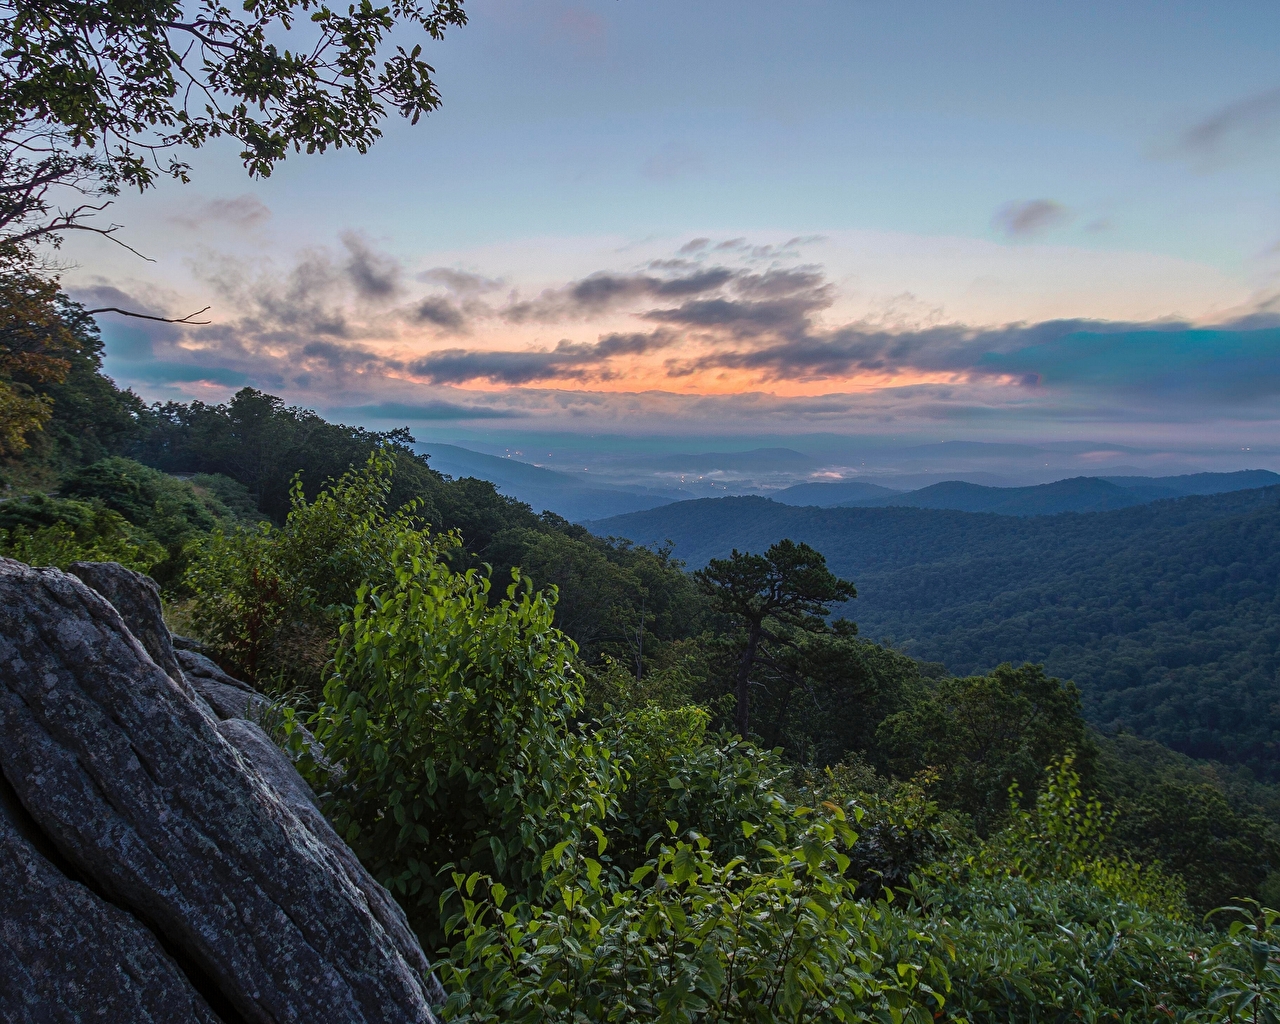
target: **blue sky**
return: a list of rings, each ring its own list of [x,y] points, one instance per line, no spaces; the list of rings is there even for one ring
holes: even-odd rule
[[[197,154],[194,184],[122,200],[113,215],[156,264],[137,262],[100,242],[77,243],[65,281],[86,297],[110,294],[171,314],[212,305],[209,328],[147,328],[102,319],[111,372],[149,397],[219,400],[246,382],[319,409],[392,409],[422,434],[561,430],[626,434],[901,433],[936,439],[1020,437],[1227,443],[1268,434],[1280,409],[1280,143],[1280,5],[943,3],[474,2],[469,26],[428,47],[445,105],[414,128],[392,122],[372,152],[290,158],[269,181],[249,182],[226,146]]]

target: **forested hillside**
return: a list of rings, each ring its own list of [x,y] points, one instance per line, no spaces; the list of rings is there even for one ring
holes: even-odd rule
[[[675,555],[696,567],[735,548],[758,551],[784,536],[807,542],[825,553],[836,572],[857,582],[859,596],[846,610],[866,636],[891,638],[896,646],[957,673],[984,671],[1004,661],[1042,661],[1050,672],[1078,682],[1088,718],[1105,729],[1127,729],[1196,756],[1247,763],[1269,778],[1277,773],[1280,729],[1280,567],[1280,487],[1170,500],[1111,512],[1024,518],[921,509],[798,509],[754,497],[687,502],[592,524],[599,534],[625,536],[641,544],[673,540]]]

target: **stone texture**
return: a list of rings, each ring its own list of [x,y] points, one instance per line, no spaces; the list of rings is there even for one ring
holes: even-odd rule
[[[217,1019],[183,973],[148,930],[133,917],[106,902],[60,870],[57,857],[34,832],[11,789],[0,778],[0,1021],[49,1024],[71,1024],[87,1020],[165,1024],[219,1024]]]
[[[119,613],[129,630],[162,669],[177,679],[180,672],[170,634],[164,622],[159,587],[151,578],[113,562],[75,562],[67,570],[108,600]]]
[[[156,664],[178,682],[184,681],[168,629],[164,622],[159,587],[151,578],[113,562],[74,562],[67,569],[101,595],[117,610],[128,629],[141,644]]]
[[[270,702],[246,683],[230,676],[205,655],[189,650],[177,650],[176,659],[187,681],[193,689],[214,711],[219,719],[244,718],[259,721]]]
[[[276,746],[257,723],[234,718],[219,723],[218,728],[318,840],[334,854],[348,877],[364,896],[372,913],[385,930],[404,959],[428,978],[428,996],[433,1006],[444,1002],[445,994],[409,926],[403,910],[386,889],[375,881],[320,811],[318,800],[286,754]]]
[[[249,754],[241,754],[129,631],[112,605],[80,580],[52,569],[38,570],[0,559],[0,767],[32,821],[65,861],[109,901],[152,930],[200,978],[208,979],[245,1021],[432,1022],[429,1002],[437,994],[426,975],[420,947],[403,937],[353,876],[349,851],[344,857],[292,808],[311,803],[297,793],[277,795]]]

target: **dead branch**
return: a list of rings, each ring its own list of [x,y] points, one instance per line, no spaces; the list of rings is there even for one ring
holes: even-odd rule
[[[211,307],[207,306],[181,318],[169,318],[135,312],[116,307],[102,307],[83,311],[88,315],[110,312],[125,316],[172,324],[206,325],[212,322],[208,320],[194,320],[193,318],[207,312]]]

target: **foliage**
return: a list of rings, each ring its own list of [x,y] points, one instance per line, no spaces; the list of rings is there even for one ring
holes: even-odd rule
[[[942,662],[957,675],[987,672],[1001,662],[1044,664],[1049,674],[1075,680],[1081,689],[1086,719],[1109,732],[1122,727],[1196,757],[1250,766],[1262,779],[1280,778],[1280,591],[1280,487],[1185,498],[1114,511],[1024,518],[911,508],[796,508],[754,497],[685,502],[613,519],[600,526],[641,543],[674,539],[676,555],[694,567],[743,545],[762,549],[783,536],[807,542],[825,553],[833,572],[858,579],[860,633],[873,639],[889,638],[917,658]]]
[[[802,790],[812,803],[835,802],[857,819],[858,841],[850,852],[849,876],[858,882],[858,897],[872,900],[886,890],[895,891],[909,886],[918,872],[946,860],[973,837],[956,815],[942,810],[928,792],[936,783],[935,772],[926,772],[905,781],[882,779],[866,764],[857,760],[825,769],[820,780],[806,780]]]
[[[988,874],[1018,876],[1033,880],[1048,878],[1084,878],[1107,895],[1172,918],[1183,919],[1187,912],[1185,886],[1180,878],[1168,875],[1157,861],[1143,865],[1107,852],[1107,842],[1115,815],[1105,813],[1100,800],[1083,796],[1073,754],[1069,753],[1047,771],[1048,778],[1031,811],[1015,806],[1011,822],[966,862],[970,868]],[[1016,783],[1011,788],[1011,803],[1017,798]]]
[[[907,708],[885,718],[879,727],[879,745],[892,753],[890,763],[896,773],[907,776],[930,767],[939,771],[937,794],[942,805],[970,816],[979,832],[985,834],[1003,820],[1007,806],[1005,795],[1013,784],[1034,797],[1044,768],[1068,750],[1084,751],[1084,769],[1091,769],[1091,751],[1079,713],[1080,699],[1074,685],[1046,676],[1042,666],[1028,664],[1016,669],[1006,663],[988,675],[963,678],[944,677],[925,688]]]
[[[763,751],[731,734],[707,735],[709,714],[697,705],[666,709],[650,706],[632,710],[618,720],[605,720],[599,734],[624,775],[609,826],[612,861],[627,872],[645,862],[651,842],[668,834],[670,820],[712,840],[712,852],[723,861],[735,856],[749,856],[754,844],[744,841],[743,825],[773,833],[785,826],[792,811],[780,791],[788,770],[776,751]]]
[[[143,435],[130,451],[139,461],[170,473],[222,475],[245,487],[260,513],[282,525],[290,512],[295,477],[300,473],[305,498],[313,500],[325,484],[366,461],[372,451],[382,450],[395,462],[385,506],[392,511],[414,501],[414,514],[441,532],[457,530],[465,543],[448,556],[455,567],[490,565],[498,578],[517,566],[540,587],[559,586],[558,625],[580,644],[582,660],[593,663],[608,655],[631,663],[641,654],[641,673],[672,660],[671,645],[703,629],[704,609],[691,580],[667,553],[601,540],[551,514],[537,515],[526,505],[497,493],[492,483],[473,479],[450,480],[429,468],[426,458],[413,453],[411,435],[404,429],[381,433],[326,422],[312,411],[286,407],[280,399],[246,387],[224,405],[166,403],[150,409]]]
[[[0,8],[0,237],[9,250],[43,239],[56,245],[67,230],[90,230],[111,237],[116,229],[85,223],[108,204],[122,184],[145,190],[164,174],[187,181],[189,167],[177,152],[224,136],[235,139],[250,175],[266,176],[291,150],[313,152],[349,146],[363,153],[379,138],[388,103],[413,123],[441,103],[420,43],[390,48],[389,35],[412,27],[437,40],[448,27],[466,23],[461,0],[379,7],[365,3],[334,10],[312,0],[255,3],[237,8],[208,0],[185,6],[171,0],[126,4],[11,0]],[[58,203],[59,195],[75,197],[71,204]]]
[[[21,455],[25,463],[50,465],[55,473],[102,457],[115,450],[135,431],[142,404],[129,392],[121,392],[100,372],[102,344],[95,323],[60,291],[56,282],[14,268],[0,269],[0,418],[0,457]]]
[[[136,530],[118,513],[86,502],[34,495],[0,502],[0,554],[36,566],[54,566],[62,568],[75,561],[115,561],[138,571],[148,572],[165,557],[165,551],[145,534]]]
[[[1118,814],[1110,845],[1118,852],[1141,861],[1158,860],[1188,881],[1188,901],[1199,914],[1243,896],[1261,896],[1280,863],[1280,828],[1254,801],[1266,787],[1252,786],[1231,791],[1231,780],[1211,766],[1201,765],[1135,737],[1118,737],[1103,742],[1100,787]]]
[[[354,603],[360,586],[381,583],[393,577],[394,553],[402,535],[422,529],[411,505],[389,513],[386,506],[391,487],[392,455],[383,451],[370,455],[362,471],[350,470],[308,502],[299,479],[294,482],[291,511],[281,528],[269,522],[215,530],[187,570],[185,584],[197,599],[192,626],[224,665],[243,676],[278,689],[300,688],[318,697],[321,672],[344,609]]]
[[[329,758],[343,765],[341,778],[333,782],[305,757],[302,764],[325,794],[326,812],[369,869],[401,899],[422,934],[438,935],[433,912],[443,886],[438,874],[447,864],[466,872],[481,871],[533,899],[541,895],[540,857],[602,822],[613,796],[617,770],[605,748],[570,727],[582,701],[571,643],[552,627],[553,601],[513,580],[504,600],[490,600],[490,578],[472,569],[458,574],[446,565],[455,537],[428,539],[422,532],[401,528],[389,559],[395,577],[383,584],[359,588],[349,621],[344,623],[321,704],[310,724]]]
[[[448,923],[462,935],[440,967],[444,983],[452,989],[443,1018],[469,1022],[507,1021],[930,1021],[944,1003],[947,980],[945,965],[923,933],[911,932],[910,950],[893,948],[877,934],[891,907],[858,902],[843,872],[855,833],[839,808],[801,818],[793,832],[760,836],[755,842],[756,871],[741,857],[722,862],[713,855],[711,839],[692,831],[682,837],[674,820],[649,861],[618,883],[590,853],[603,854],[603,841],[587,854],[571,847],[547,859],[553,872],[548,906],[508,905],[506,889],[458,872],[441,905],[456,897],[462,908]]]
[[[973,875],[959,883],[922,883],[917,893],[929,917],[946,921],[945,935],[954,956],[946,1019],[983,1024],[1010,1022],[1145,1022],[1186,1020],[1203,1006],[1202,967],[1207,937],[1193,926],[1110,897],[1083,878],[1030,880],[1024,877]]]
[[[918,664],[902,654],[860,638],[847,620],[837,620],[831,627],[816,621],[806,629],[790,631],[787,644],[776,647],[769,661],[760,665],[753,681],[756,729],[763,745],[781,747],[790,761],[819,768],[836,763],[856,752],[883,767],[889,755],[881,747],[876,731],[882,720],[909,705],[923,687]],[[721,677],[736,666],[727,657],[718,666]],[[733,644],[723,642],[732,654]]]
[[[163,545],[180,544],[197,534],[211,532],[226,512],[218,503],[201,499],[188,482],[179,480],[119,456],[102,460],[72,473],[61,485],[60,494],[82,500],[96,501],[120,514],[132,523],[145,529]]]
[[[1211,951],[1206,973],[1217,984],[1209,999],[1212,1014],[1205,1014],[1206,1019],[1272,1024],[1280,1019],[1280,930],[1276,926],[1280,912],[1263,907],[1255,901],[1245,900],[1240,905],[1217,908],[1214,915],[1230,919],[1225,936]]]

